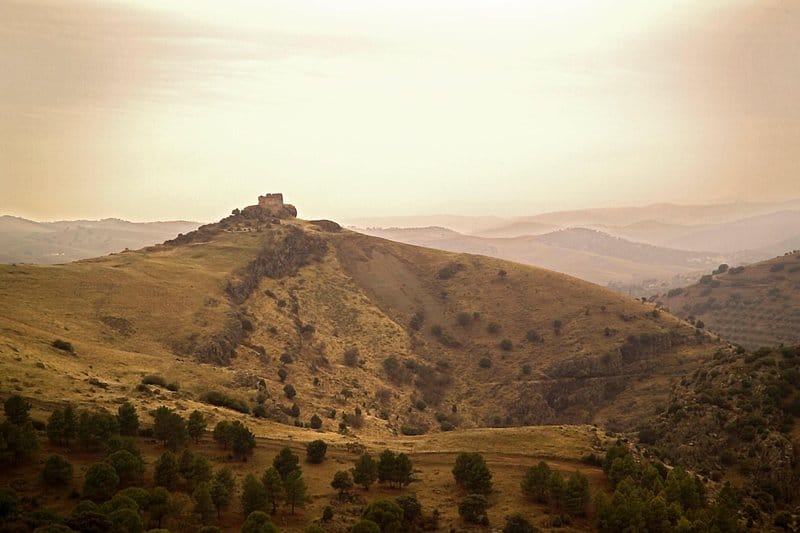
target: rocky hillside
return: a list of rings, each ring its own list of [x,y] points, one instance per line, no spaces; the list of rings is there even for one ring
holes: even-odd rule
[[[734,343],[753,349],[763,346],[791,345],[800,343],[800,252],[796,251],[774,259],[746,266],[717,269],[714,274],[705,275],[699,283],[682,289],[675,289],[658,297],[657,301],[676,315],[694,321],[698,321],[709,330]]]
[[[273,218],[254,208],[249,208],[156,247],[58,266],[0,265],[0,360],[3,388],[47,400],[55,390],[77,403],[99,405],[130,396],[145,408],[168,401],[182,406],[211,404],[290,424],[307,424],[316,414],[326,428],[367,435],[413,434],[460,428],[558,423],[598,423],[625,429],[667,397],[671,385],[710,356],[715,348],[702,332],[653,307],[565,275],[485,257],[448,253],[391,242],[344,230],[332,222]],[[140,385],[144,375],[156,384]]]

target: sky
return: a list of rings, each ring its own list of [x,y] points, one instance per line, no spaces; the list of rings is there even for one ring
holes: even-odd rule
[[[800,198],[800,3],[795,0],[459,0],[257,0],[249,1],[173,0],[0,0],[0,213],[42,220],[117,217],[133,220],[215,220],[269,192],[282,192],[305,219],[446,213],[473,215],[526,215],[552,210],[665,202],[698,203]]]

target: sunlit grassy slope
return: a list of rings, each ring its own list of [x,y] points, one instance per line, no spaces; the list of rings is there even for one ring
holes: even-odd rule
[[[254,380],[263,379],[271,396],[268,405],[275,414],[297,402],[301,423],[318,413],[326,430],[337,431],[342,413],[363,410],[363,427],[349,427],[350,434],[363,438],[388,438],[409,430],[435,432],[442,426],[461,428],[562,423],[600,423],[630,428],[641,413],[652,413],[674,381],[714,349],[702,335],[670,315],[575,278],[486,257],[448,253],[391,242],[346,231],[325,231],[315,224],[295,220],[253,228],[227,224],[205,241],[166,245],[58,266],[0,265],[0,385],[5,393],[21,392],[44,404],[69,400],[81,405],[108,406],[128,397],[143,408],[166,403],[183,409],[198,406],[201,394],[215,389],[254,405]],[[263,277],[242,303],[234,303],[224,289],[259,255],[269,257],[268,243],[279,241],[294,227],[304,236],[323,240],[328,249],[320,259],[301,267],[295,276]],[[230,366],[200,364],[193,349],[204,343],[227,335],[246,324]],[[177,393],[154,388],[147,392],[136,388],[143,374],[158,374],[181,385]],[[298,396],[286,399],[277,373],[283,366]],[[74,355],[51,347],[54,338],[74,344]],[[417,331],[409,326],[413,315],[420,310],[426,316]],[[354,347],[359,351],[352,366],[345,364],[344,352]],[[398,372],[387,372],[385,360],[391,357],[399,363]],[[458,324],[459,313],[469,314],[469,324]],[[510,350],[499,347],[502,339],[510,340]],[[451,277],[439,273],[448,268],[454,271]]]

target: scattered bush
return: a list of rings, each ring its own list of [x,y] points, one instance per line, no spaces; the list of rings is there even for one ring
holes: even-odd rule
[[[494,322],[490,322],[487,326],[487,332],[491,334],[496,334],[500,332],[501,328],[501,327],[498,323]]]
[[[488,357],[482,357],[479,361],[479,366],[482,368],[487,369],[491,367],[492,366],[492,362],[490,358]]]
[[[505,338],[500,341],[499,345],[502,350],[507,351],[511,351],[513,347],[513,342],[509,339]]]
[[[250,414],[250,409],[246,402],[242,400],[234,398],[218,391],[208,391],[200,397],[203,402],[220,407],[224,407],[244,414]]]
[[[55,339],[51,344],[54,348],[71,353],[75,352],[73,345],[69,342],[61,339]]]
[[[318,464],[324,461],[327,449],[327,445],[324,440],[319,439],[311,442],[306,446],[307,461],[313,464]]]

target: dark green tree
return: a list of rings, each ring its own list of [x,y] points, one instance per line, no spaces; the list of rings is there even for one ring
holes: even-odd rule
[[[266,492],[262,483],[252,474],[248,474],[243,481],[242,486],[241,503],[243,514],[247,516],[256,511],[265,511],[267,502],[266,499]]]
[[[73,477],[73,466],[66,458],[60,455],[53,454],[46,460],[42,475],[43,479],[48,485],[55,486],[61,486],[69,484]]]
[[[208,525],[212,523],[217,513],[211,494],[209,482],[203,481],[198,483],[192,494],[192,498],[195,502],[194,511],[200,518],[200,522],[204,525]]]
[[[363,519],[357,523],[350,529],[350,533],[381,533],[381,530],[378,524],[370,520]]]
[[[590,494],[588,478],[576,470],[569,478],[566,484],[564,492],[564,503],[565,511],[573,516],[585,516],[590,498]]]
[[[88,498],[101,501],[108,499],[115,493],[120,481],[118,476],[113,467],[106,463],[94,463],[87,471],[84,477],[83,495]]]
[[[272,463],[274,468],[278,471],[282,480],[286,480],[287,476],[292,472],[300,469],[299,464],[299,458],[289,447],[283,447],[274,458]]]
[[[406,494],[395,498],[395,501],[403,511],[404,530],[413,531],[417,529],[423,517],[422,506],[415,495],[411,494]]]
[[[19,500],[17,494],[13,489],[6,487],[0,487],[0,523],[17,514],[19,506]]]
[[[173,490],[180,480],[180,472],[178,462],[174,454],[169,451],[165,451],[156,462],[154,468],[154,479],[157,485],[164,487],[169,490]]]
[[[9,397],[4,403],[4,409],[6,420],[12,424],[19,426],[22,426],[29,421],[29,413],[31,406],[29,402],[19,395],[16,394]]]
[[[230,468],[224,467],[216,471],[214,478],[210,486],[210,494],[215,507],[217,510],[218,517],[222,510],[228,508],[232,500],[235,487],[235,479],[233,473]]]
[[[491,481],[492,475],[486,464],[484,457],[479,453],[460,453],[457,457],[452,472],[457,484],[468,491],[468,493],[485,494],[491,493],[492,485]]]
[[[185,420],[181,416],[165,406],[161,406],[153,412],[154,421],[153,432],[154,437],[162,442],[168,448],[172,450],[176,450],[185,445],[188,439],[188,435]]]
[[[128,508],[122,508],[112,512],[107,516],[110,523],[110,531],[126,532],[135,533],[140,533],[144,531],[144,525],[140,513],[136,510]]]
[[[536,533],[540,530],[534,526],[520,513],[514,513],[514,514],[507,516],[505,525],[503,529],[503,533]]]
[[[327,445],[324,440],[319,439],[311,442],[306,446],[307,461],[313,464],[318,464],[324,461],[327,449]]]
[[[187,424],[187,430],[189,435],[193,440],[197,444],[205,432],[207,426],[207,422],[203,414],[199,410],[194,410],[189,416]]]
[[[161,486],[153,489],[150,493],[150,502],[148,508],[148,510],[151,520],[155,521],[158,528],[161,528],[163,519],[169,515],[170,515],[173,509],[172,502],[172,498],[170,493],[165,487]]]
[[[296,507],[303,507],[308,500],[307,489],[307,485],[303,479],[301,470],[299,469],[291,471],[283,481],[283,485],[286,503],[290,506],[291,512],[293,515]]]
[[[268,467],[262,476],[262,483],[266,492],[266,496],[267,506],[271,508],[271,513],[276,513],[278,505],[283,501],[284,495],[283,481],[278,470],[274,467]]]
[[[231,443],[231,423],[227,421],[219,421],[215,426],[213,430],[212,436],[214,441],[225,448],[229,448]]]
[[[386,499],[381,499],[371,502],[365,509],[362,515],[363,519],[376,523],[379,527],[380,531],[384,533],[403,531],[403,526],[404,514],[403,510],[396,502]]]
[[[192,454],[188,449],[183,452],[179,461],[179,469],[182,477],[185,479],[190,490],[193,490],[199,483],[212,481],[213,469],[211,463],[203,456],[199,454]]]
[[[353,482],[350,473],[345,470],[340,470],[335,473],[331,483],[331,487],[337,490],[341,499],[353,488]]]
[[[120,483],[125,484],[138,479],[144,472],[144,465],[142,459],[126,450],[118,450],[107,457],[105,461],[113,467],[119,478]]]
[[[261,511],[254,511],[248,515],[241,529],[241,533],[279,533],[278,529],[270,520],[268,515]]]
[[[245,462],[249,456],[253,454],[253,451],[256,446],[255,435],[250,431],[248,427],[237,420],[231,424],[229,431],[230,439],[230,447],[235,457]]]
[[[120,434],[124,436],[138,436],[139,424],[139,418],[135,407],[130,402],[126,402],[118,408],[117,418]]]
[[[378,464],[369,453],[363,453],[356,462],[354,467],[352,476],[355,483],[362,486],[366,491],[378,478]]]
[[[526,497],[533,501],[541,503],[546,503],[548,498],[548,482],[551,474],[551,470],[546,462],[540,461],[535,467],[531,467],[525,473],[521,485],[522,490]]]
[[[460,515],[466,522],[485,525],[489,524],[486,512],[488,505],[486,498],[482,495],[476,494],[470,494],[463,498],[459,504],[458,510]]]
[[[78,439],[83,447],[89,451],[96,451],[104,449],[112,436],[118,433],[119,430],[116,416],[106,411],[91,412],[82,412],[79,417],[78,424]]]

